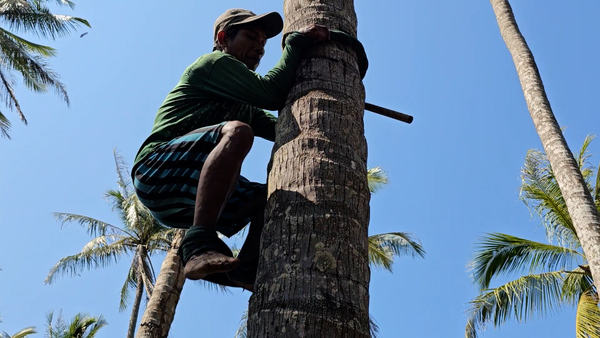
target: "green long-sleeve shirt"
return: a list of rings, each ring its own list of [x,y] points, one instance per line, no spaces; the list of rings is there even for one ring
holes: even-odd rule
[[[157,113],[151,135],[143,142],[134,162],[134,166],[162,144],[199,128],[233,120],[241,121],[250,125],[255,135],[273,141],[275,137],[275,129],[276,117],[263,109],[276,110],[283,108],[288,93],[293,83],[295,72],[303,49],[311,43],[310,39],[299,33],[292,33],[286,37],[281,59],[264,77],[247,68],[245,64],[228,54],[218,51],[203,55],[186,69],[175,87],[167,96]]]

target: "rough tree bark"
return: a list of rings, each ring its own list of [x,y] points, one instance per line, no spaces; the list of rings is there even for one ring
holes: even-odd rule
[[[363,120],[365,94],[359,73],[356,54],[350,47],[331,41],[308,49],[296,75],[296,82],[289,95],[287,105],[280,113],[268,182],[269,194],[255,294],[250,298],[248,337],[369,337],[369,283],[368,248],[369,194],[366,169],[367,152]],[[284,5],[284,34],[312,23],[318,23],[356,36],[357,23],[353,0],[285,0]]]
[[[600,218],[590,193],[571,151],[568,146],[552,110],[548,99],[536,64],[533,55],[519,29],[510,5],[507,0],[490,0],[497,20],[501,35],[505,42],[514,62],[529,111],[565,201],[577,234],[590,267],[596,289],[600,291]]]
[[[172,242],[171,247],[164,260],[153,291],[139,326],[136,338],[166,338],[170,329],[171,324],[174,318],[176,308],[185,280],[181,263],[177,252],[185,231],[182,230],[177,232]]]

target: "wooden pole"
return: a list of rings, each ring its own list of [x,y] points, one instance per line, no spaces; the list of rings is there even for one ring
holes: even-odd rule
[[[410,124],[413,120],[413,116],[402,113],[369,103],[365,103],[365,110],[366,110],[397,120]]]

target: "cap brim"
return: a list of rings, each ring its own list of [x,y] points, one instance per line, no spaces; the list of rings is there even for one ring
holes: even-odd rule
[[[259,15],[253,16],[235,23],[230,26],[248,25],[250,24],[259,26],[264,28],[267,38],[271,38],[277,35],[282,31],[283,27],[283,20],[281,16],[278,12],[272,12]]]

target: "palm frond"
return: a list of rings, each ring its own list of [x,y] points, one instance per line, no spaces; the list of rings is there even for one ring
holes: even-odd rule
[[[591,274],[589,269],[585,270],[580,266],[570,271],[566,271],[566,276],[562,286],[562,296],[565,301],[575,306],[577,305],[582,295],[586,292],[590,291],[595,293],[595,288]]]
[[[381,268],[385,269],[391,272],[393,263],[393,255],[390,250],[378,246],[369,242],[369,247],[368,251],[369,261],[370,266]]]
[[[129,223],[131,227],[134,227],[139,234],[142,241],[145,245],[150,255],[151,254],[158,250],[159,251],[166,251],[171,248],[171,243],[175,235],[180,229],[166,227],[154,218],[150,212],[138,199],[137,195],[133,194],[130,198],[132,204],[136,204],[137,217],[128,217],[128,221],[135,219],[137,223]]]
[[[244,310],[244,311],[240,320],[240,324],[235,334],[234,338],[247,338],[247,333],[248,309]]]
[[[104,267],[117,262],[120,256],[133,250],[127,245],[128,237],[123,237],[111,243],[109,243],[101,236],[91,241],[93,242],[92,246],[88,244],[80,253],[62,258],[52,267],[44,282],[50,285],[54,280],[56,275],[61,275],[68,274],[72,276],[78,275],[84,270],[90,270],[95,268]]]
[[[388,179],[387,174],[381,167],[374,167],[368,169],[367,173],[369,192],[374,193],[381,189],[384,185],[389,183]]]
[[[78,313],[71,321],[68,331],[68,337],[85,337],[85,333],[90,329],[97,324],[97,319],[90,316],[86,314]]]
[[[62,319],[61,313],[59,313],[59,315],[55,323],[54,318],[54,313],[55,312],[51,311],[46,314],[46,336],[49,338],[54,338],[60,335],[60,333],[66,331],[66,325]]]
[[[129,172],[128,167],[124,158],[121,154],[117,152],[116,147],[113,151],[114,161],[115,159],[116,170],[118,177],[117,183],[120,188],[125,199],[129,198],[130,192],[131,180],[129,177]]]
[[[579,338],[596,338],[600,337],[600,309],[598,306],[598,295],[590,290],[582,294],[578,303],[576,317],[576,336]]]
[[[588,148],[591,142],[595,139],[596,135],[587,135],[581,148],[577,155],[578,163],[580,169],[593,198],[597,209],[600,213],[600,167],[593,167],[590,163],[589,159],[591,156],[589,153]],[[594,170],[596,175],[594,178]]]
[[[127,244],[129,238],[120,235],[109,234],[111,235],[105,235],[94,238],[83,247],[82,252],[87,252],[95,250],[97,248],[106,247],[109,243],[113,243],[122,240],[124,244]]]
[[[593,135],[587,135],[584,141],[584,143],[579,152],[577,156],[578,165],[587,186],[590,191],[593,189],[591,180],[594,173],[594,169],[590,164],[589,159],[591,156],[587,149],[591,141],[596,137]]]
[[[20,105],[13,88],[14,82],[7,73],[3,72],[0,67],[0,81],[2,85],[2,91],[0,94],[2,100],[10,110],[16,110],[17,113],[21,121],[26,125],[28,124],[26,117],[21,109]],[[3,115],[4,124],[8,123],[7,128],[10,127],[10,122],[9,124],[7,118]]]
[[[468,270],[472,272],[472,278],[481,290],[489,288],[492,278],[501,274],[505,274],[512,273],[524,270],[530,273],[535,271],[544,270],[561,270],[570,269],[575,265],[577,257],[582,257],[580,253],[576,251],[558,246],[536,242],[505,234],[499,233],[487,234],[478,245],[474,257],[468,264]]]
[[[108,325],[108,323],[105,318],[101,315],[99,317],[95,318],[94,319],[94,323],[90,326],[88,331],[87,338],[94,338],[100,329]]]
[[[119,311],[123,311],[129,306],[130,293],[129,293],[131,289],[136,289],[137,285],[136,269],[134,265],[131,265],[128,272],[126,280],[121,289],[120,296],[120,300]]]
[[[77,223],[81,226],[86,228],[88,234],[93,237],[99,236],[103,236],[111,234],[127,236],[132,237],[130,233],[120,227],[109,224],[91,217],[75,214],[70,213],[54,212],[53,215],[57,221],[61,222],[61,225],[64,226],[69,223],[73,222]]]
[[[103,316],[93,317],[84,313],[78,313],[67,323],[63,320],[62,313],[57,317],[56,321],[54,321],[54,312],[49,312],[46,316],[46,336],[49,338],[93,338],[97,334],[98,330],[107,325],[107,323]]]
[[[48,8],[43,5],[40,1],[35,2],[33,7],[31,4],[24,5],[20,2],[4,1],[0,11],[0,18],[12,29],[19,32],[26,32],[35,34],[43,38],[49,38],[54,39],[58,37],[67,35],[76,30],[78,26],[83,25],[91,27],[88,21],[84,19],[76,17],[64,15],[52,14]]]
[[[203,287],[208,289],[211,291],[215,291],[223,293],[227,293],[231,294],[231,291],[225,286],[207,281],[203,280],[194,280],[195,283],[203,285]]]
[[[27,327],[10,336],[8,333],[4,332],[0,333],[0,338],[23,338],[32,334],[38,333],[37,332],[34,327]]]
[[[11,125],[11,124],[7,117],[1,112],[0,113],[0,133],[2,136],[3,137],[9,139],[11,138],[9,132]]]
[[[409,255],[413,257],[418,256],[424,257],[425,252],[421,244],[418,240],[413,239],[411,234],[402,232],[390,232],[392,233],[387,233],[370,236],[368,239],[369,261],[371,265],[392,271],[392,265],[394,256],[398,256]]]
[[[549,242],[556,240],[559,245],[574,248],[581,247],[565,202],[548,160],[543,152],[536,150],[529,150],[526,156],[525,163],[521,173],[522,183],[521,187],[520,198],[530,210],[534,214],[538,215],[542,220]]]
[[[69,0],[55,0],[56,3],[61,6],[67,6],[74,10],[75,7],[75,3]],[[47,0],[41,0],[44,1],[49,1]]]
[[[2,41],[8,41],[12,42],[7,46],[3,45],[0,48],[3,54],[10,55],[14,55],[15,51],[12,50],[15,48],[21,49],[22,52],[27,53],[31,53],[38,54],[43,57],[53,57],[57,55],[57,50],[49,46],[39,44],[26,39],[19,36],[11,32],[4,29],[0,28],[0,33]]]
[[[166,252],[171,249],[173,240],[176,233],[182,229],[171,228],[167,228],[158,223],[159,228],[149,237],[147,247],[149,255],[151,255],[157,251],[162,252]]]
[[[111,210],[117,213],[122,223],[126,225],[126,228],[130,228],[127,225],[127,213],[126,211],[127,207],[127,203],[125,198],[120,190],[121,189],[108,189],[104,194],[105,199],[111,206]]]
[[[587,135],[584,140],[583,144],[578,153],[576,154],[578,166],[583,173],[584,169],[589,168],[588,163],[589,165],[589,159],[591,156],[589,153],[588,148],[590,144],[593,140],[595,137],[595,135]],[[586,176],[585,174],[584,177]]]
[[[520,322],[530,320],[535,315],[542,316],[554,311],[558,307],[562,306],[561,288],[565,273],[561,271],[556,271],[533,275],[528,275],[482,293],[474,300],[470,302],[469,316],[466,327],[465,338],[476,338],[478,332],[485,330],[487,324],[491,323],[496,327],[511,319],[515,319]]]
[[[154,220],[149,211],[139,200],[136,194],[131,194],[124,204],[124,210],[123,208],[126,223],[129,228],[134,231],[138,234],[143,233],[150,233],[154,227]]]
[[[379,337],[378,336],[379,330],[379,326],[373,316],[369,316],[369,323],[370,337],[375,338]]]
[[[46,92],[49,86],[53,88],[69,106],[70,103],[68,95],[64,85],[59,80],[59,76],[50,69],[43,55],[32,54],[32,48],[37,48],[38,51],[52,52],[51,48],[39,45],[30,44],[25,44],[26,40],[19,38],[17,41],[12,34],[0,28],[0,53],[6,67],[17,71],[22,77],[26,87],[36,92]]]

